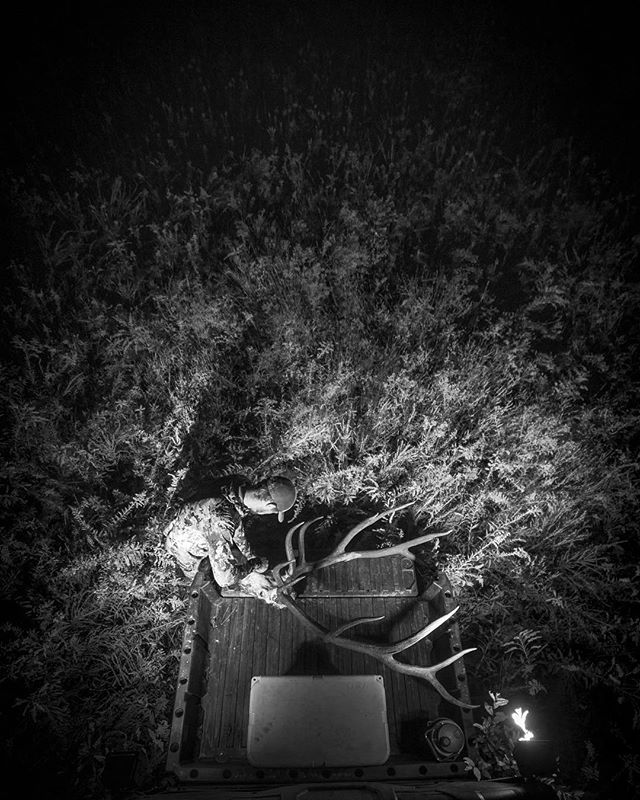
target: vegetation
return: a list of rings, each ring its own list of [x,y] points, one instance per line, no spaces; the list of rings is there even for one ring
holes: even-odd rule
[[[99,771],[108,731],[120,730],[149,756],[151,782],[162,773],[185,604],[185,584],[163,552],[161,532],[190,476],[239,469],[258,477],[271,469],[295,476],[306,508],[378,507],[415,499],[416,526],[453,528],[429,553],[449,574],[459,596],[463,640],[480,648],[467,661],[478,703],[488,688],[527,702],[562,748],[558,782],[577,788],[637,787],[640,765],[631,745],[640,725],[638,593],[638,330],[640,291],[632,273],[640,243],[634,229],[635,199],[617,194],[600,166],[541,123],[524,138],[522,110],[506,112],[508,92],[490,103],[483,78],[435,59],[401,63],[391,49],[334,51],[301,41],[291,62],[229,50],[212,53],[204,40],[186,56],[179,49],[134,85],[124,75],[86,111],[85,141],[51,161],[42,153],[29,167],[6,175],[16,232],[3,311],[3,339],[9,346],[0,384],[4,413],[0,571],[7,620],[1,628],[3,722],[9,757],[51,790],[100,796]]]

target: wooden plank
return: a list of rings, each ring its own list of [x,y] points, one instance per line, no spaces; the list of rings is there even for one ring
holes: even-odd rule
[[[397,674],[396,681],[396,695],[394,699],[394,737],[396,752],[400,752],[404,729],[410,716],[417,713],[417,692],[414,697],[411,693],[416,680],[410,677]],[[414,627],[415,611],[415,603],[410,613],[406,613],[400,616],[393,632],[393,641],[398,641],[409,636],[417,630],[417,626]],[[406,650],[399,654],[401,660],[410,660],[405,658]]]
[[[301,675],[306,674],[309,669],[309,665],[311,658],[311,654],[307,646],[307,636],[304,628],[298,620],[294,618],[294,628],[297,633],[295,645],[293,653],[293,660],[292,667],[295,674]]]
[[[241,749],[246,748],[246,744],[248,720],[250,683],[253,672],[253,644],[254,634],[253,623],[256,616],[253,612],[254,604],[249,600],[236,601],[242,611],[237,618],[236,623],[242,627],[241,643],[240,644],[242,656],[240,662],[238,671],[237,698],[237,706],[235,723],[236,727],[236,735],[234,739],[234,746]]]
[[[324,624],[326,628],[331,629],[335,627],[337,623],[339,610],[338,605],[339,601],[337,597],[331,597],[324,600],[316,601],[316,608],[324,610]],[[324,664],[316,665],[316,669],[320,668],[323,673],[327,671],[327,665],[330,664],[336,669],[338,674],[344,674],[344,665],[343,665],[340,651],[330,645],[323,643],[322,646],[323,660]]]
[[[422,680],[407,678],[406,683],[406,701],[410,710],[415,710],[415,716],[422,716],[431,717],[428,700],[431,692]],[[428,666],[430,662],[429,657],[429,647],[425,640],[406,651],[406,656],[409,663]],[[408,624],[404,635],[409,636],[416,632],[430,621],[426,615],[427,605],[421,601],[416,604],[415,613],[412,619],[413,624]]]
[[[354,611],[354,604],[352,598],[337,598],[337,613],[339,614],[340,624],[346,621],[353,615],[351,618],[355,618]],[[348,650],[344,650],[344,675],[353,675],[353,651]],[[347,638],[350,632],[349,630],[346,634]]]
[[[239,679],[240,663],[242,659],[242,637],[244,625],[229,624],[230,632],[228,639],[228,645],[224,668],[224,691],[221,698],[220,713],[221,721],[219,739],[219,749],[224,750],[233,750],[234,731],[238,698],[238,692],[242,690]],[[235,624],[238,608],[233,608]]]
[[[370,583],[371,587],[380,587],[382,591],[392,591],[396,581],[393,580],[393,570],[397,565],[397,559],[388,559],[384,564],[385,571],[383,575],[382,562],[378,559],[373,559],[367,563]]]
[[[359,618],[368,617],[372,616],[372,599],[365,597],[353,598],[353,608],[355,612],[355,616]],[[360,653],[354,653],[353,666],[354,674],[367,674],[366,669],[367,657]],[[365,638],[370,630],[370,626],[365,624],[354,627],[354,636],[357,638]]]
[[[226,655],[230,646],[228,639],[231,634],[231,626],[221,626],[210,639],[211,654],[209,686],[212,697],[212,707],[213,715],[211,724],[206,733],[208,741],[208,749],[213,751],[217,750],[222,722],[221,707],[225,690],[225,679]],[[216,625],[225,618],[225,614],[230,606],[230,602],[225,600],[220,604],[216,618]],[[204,735],[201,744],[201,749],[205,746]],[[215,689],[211,684],[215,679]]]
[[[200,751],[203,758],[215,758],[222,749],[234,750],[236,746],[236,705],[238,701],[238,689],[243,685],[240,676],[242,669],[250,664],[250,657],[246,660],[233,657],[234,647],[238,651],[242,646],[242,638],[247,628],[246,611],[243,601],[231,600],[222,600],[216,616],[216,626],[212,627],[209,644],[211,653],[208,684],[209,688],[206,704],[203,704],[203,725]],[[231,731],[231,743],[225,735],[225,727],[227,732]]]
[[[395,686],[396,678],[393,672],[380,663],[380,669],[383,677],[387,699],[389,737],[391,750],[395,750],[395,709],[396,695]],[[388,642],[388,636],[382,636],[382,633],[387,631],[390,625],[389,615],[390,613],[390,604],[387,598],[375,598],[373,602],[372,616],[379,616],[384,615],[385,619],[373,624],[372,628],[375,628],[375,640],[381,644]]]
[[[224,614],[220,621],[222,626],[220,633],[220,646],[219,655],[216,666],[219,676],[220,689],[216,697],[216,723],[213,730],[215,738],[213,742],[216,754],[223,746],[223,738],[225,725],[230,727],[230,723],[226,720],[225,711],[226,699],[229,688],[237,683],[237,675],[233,672],[232,660],[229,655],[233,648],[236,640],[241,632],[241,627],[236,624],[238,610],[231,601],[227,601],[224,610]]]
[[[268,642],[267,633],[265,629],[266,613],[266,605],[255,598],[244,600],[251,612],[251,620],[247,626],[247,633],[248,637],[246,655],[251,667],[243,677],[243,683],[239,690],[242,695],[243,713],[242,711],[243,727],[248,723],[248,713],[251,677],[264,674],[266,663],[266,650]],[[243,730],[243,741],[246,741],[246,732]]]
[[[267,627],[266,634],[267,638],[266,645],[266,657],[265,670],[264,674],[268,676],[278,675],[278,650],[280,643],[280,616],[282,612],[272,606],[266,606],[266,615]]]
[[[200,747],[202,755],[212,753],[215,749],[219,740],[219,734],[221,722],[220,706],[225,689],[226,672],[225,674],[226,655],[229,649],[229,633],[232,627],[229,623],[229,616],[232,612],[231,607],[231,601],[221,599],[213,608],[215,624],[209,637],[210,658],[209,663],[207,693],[202,703],[203,713],[203,724]]]
[[[369,587],[368,588],[368,583],[366,571],[364,568],[364,562],[360,567],[357,572],[357,593],[360,595],[364,595]]]
[[[230,729],[225,731],[227,748],[232,750],[238,747],[237,740],[238,708],[242,707],[244,696],[248,691],[248,681],[242,676],[244,651],[247,645],[244,639],[244,626],[242,622],[245,615],[250,608],[245,600],[242,609],[242,617],[239,608],[236,616],[231,623],[236,629],[241,628],[234,638],[233,647],[228,660],[232,662],[228,668],[228,674],[234,682],[226,686],[225,699]]]
[[[264,675],[266,666],[266,651],[268,639],[267,610],[266,604],[254,598],[255,610],[255,625],[253,641],[254,659],[254,675]]]
[[[286,610],[287,619],[288,641],[287,651],[288,655],[281,674],[301,674],[299,659],[301,658],[300,644],[303,637],[302,626],[295,617]]]
[[[353,572],[355,564],[347,564],[334,566],[327,569],[335,572],[336,580],[336,595],[341,596],[349,594],[351,588],[349,584],[354,582],[350,580],[350,577]]]
[[[293,641],[294,635],[292,630],[295,621],[288,610],[284,609],[280,611],[280,646],[278,652],[278,675],[285,675],[290,668],[293,661],[294,644]]]

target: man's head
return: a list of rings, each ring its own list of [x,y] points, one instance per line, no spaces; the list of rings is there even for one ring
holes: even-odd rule
[[[288,510],[294,505],[296,498],[296,490],[292,481],[285,477],[279,476],[273,476],[263,481],[246,488],[242,500],[245,506],[255,514],[262,515],[277,513],[279,522],[284,522],[284,512]]]

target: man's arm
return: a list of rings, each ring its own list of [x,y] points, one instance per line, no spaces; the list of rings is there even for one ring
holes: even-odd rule
[[[210,547],[209,556],[215,581],[221,588],[230,586],[236,584],[253,571],[259,570],[263,565],[263,560],[256,557],[250,558],[245,564],[238,564],[233,554],[230,544],[225,539],[220,539]]]
[[[181,514],[164,529],[165,541],[165,547],[169,554],[175,558],[181,570],[186,577],[193,578],[202,559],[208,555],[209,549],[207,541],[203,534],[197,529],[190,526],[184,519],[188,514],[188,509]]]
[[[247,540],[243,520],[241,520],[237,525],[233,533],[233,539],[234,543],[247,560],[255,559],[257,557],[255,552]]]
[[[264,560],[257,557],[245,538],[243,521],[234,521],[233,517],[225,513],[225,503],[218,498],[211,498],[193,505],[203,512],[202,525],[208,546],[209,557],[216,582],[222,587],[229,586],[237,583],[253,571],[263,571],[269,564]],[[239,563],[238,553],[246,559],[246,563]]]
[[[268,559],[257,555],[247,540],[244,527],[244,523],[242,519],[236,528],[234,535],[234,543],[250,564],[253,564],[252,571],[263,573],[267,571],[269,564]]]

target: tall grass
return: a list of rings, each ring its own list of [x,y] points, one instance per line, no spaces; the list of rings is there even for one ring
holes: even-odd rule
[[[0,381],[4,412],[1,579],[9,621],[2,624],[5,715],[10,759],[27,760],[77,796],[101,793],[98,777],[107,732],[116,728],[145,750],[156,778],[163,769],[186,588],[162,550],[161,533],[189,477],[239,468],[258,476],[274,469],[296,476],[305,508],[372,507],[415,499],[413,519],[418,529],[444,525],[453,532],[424,556],[448,571],[460,600],[463,638],[480,649],[469,665],[477,695],[489,688],[536,702],[564,743],[562,778],[574,787],[638,782],[632,742],[639,723],[638,664],[638,287],[632,276],[640,242],[632,229],[636,200],[611,194],[606,173],[550,131],[521,140],[470,73],[422,60],[419,69],[362,51],[350,58],[306,44],[298,49],[294,65],[221,53],[214,64],[204,44],[167,77],[119,87],[81,158],[11,175],[11,205],[21,236],[8,269],[12,284],[4,299],[3,334],[10,347]],[[601,730],[615,739],[615,757]]]

